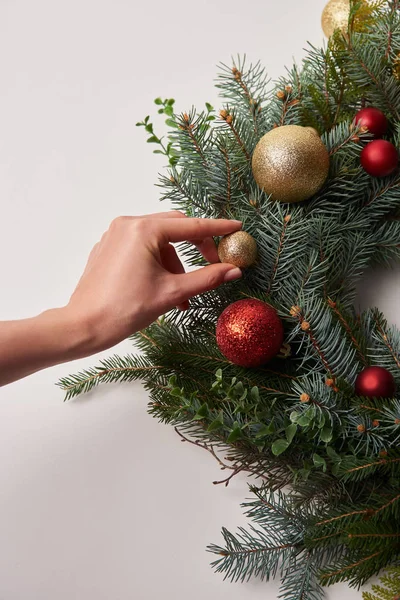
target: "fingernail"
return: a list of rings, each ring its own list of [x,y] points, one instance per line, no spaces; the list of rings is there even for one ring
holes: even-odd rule
[[[230,221],[234,224],[238,224],[242,225],[242,221],[238,220],[232,220]]]
[[[224,282],[227,282],[232,281],[238,279],[242,276],[242,272],[240,268],[237,267],[232,269],[227,272],[226,273],[224,277]]]

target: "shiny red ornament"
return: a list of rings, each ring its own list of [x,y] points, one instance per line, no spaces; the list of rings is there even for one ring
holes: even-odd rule
[[[274,308],[263,302],[255,299],[245,299],[234,302],[223,311],[217,321],[216,332],[217,343],[220,350],[232,363],[245,367],[256,367],[265,363],[277,355],[283,343],[284,333],[282,322]]]
[[[388,128],[388,122],[386,117],[383,112],[378,109],[374,107],[366,107],[357,112],[355,119],[355,123],[361,127],[366,127],[370,133],[374,134],[374,137],[378,138],[385,134]]]
[[[371,366],[366,368],[357,375],[355,386],[355,391],[357,396],[374,397],[391,398],[395,395],[396,389],[395,381],[393,375],[385,368],[377,366]]]
[[[365,171],[370,175],[376,177],[381,177],[389,175],[395,171],[398,165],[398,153],[396,147],[388,141],[384,140],[373,140],[366,145],[363,149],[360,156],[361,164]]]

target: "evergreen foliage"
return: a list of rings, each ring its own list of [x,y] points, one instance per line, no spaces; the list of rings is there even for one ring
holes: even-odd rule
[[[371,4],[367,15],[364,2],[352,2],[347,34],[336,32],[324,49],[310,48],[301,68],[296,65],[272,85],[260,63],[249,65],[240,56],[231,67],[221,64],[217,83],[224,106],[218,115],[209,103],[204,111],[173,114],[173,99],[155,99],[170,128],[166,144],[156,134],[148,116],[141,124],[170,164],[158,182],[164,198],[189,216],[235,218],[257,241],[261,259],[237,281],[193,299],[188,312],[173,311],[132,337],[141,355],[103,359],[97,367],[63,378],[58,384],[70,399],[104,382],[142,380],[150,395],[149,414],[174,426],[183,440],[208,450],[229,474],[224,483],[241,471],[259,478],[251,488],[254,499],[243,505],[252,524],[234,534],[223,529],[223,544],[208,547],[217,557],[213,566],[228,579],[241,582],[252,576],[281,578],[281,597],[290,600],[314,600],[322,596],[322,586],[344,581],[356,587],[400,558],[400,399],[358,398],[353,391],[356,375],[367,365],[381,365],[392,373],[400,391],[400,334],[376,308],[359,315],[354,307],[356,283],[371,264],[387,265],[400,258],[400,170],[386,178],[372,178],[360,167],[360,151],[371,136],[353,124],[354,115],[365,103],[384,110],[392,126],[386,137],[400,146],[400,84],[392,72],[400,53],[400,0],[388,0]],[[331,161],[330,174],[325,186],[310,200],[298,205],[281,204],[266,196],[256,185],[251,170],[251,156],[259,138],[274,127],[289,124],[316,127],[328,149]],[[216,319],[227,304],[245,297],[259,298],[275,307],[284,322],[286,346],[282,354],[262,368],[249,369],[235,366],[220,353],[214,336]],[[185,242],[180,247],[189,265],[205,264],[197,250]],[[389,598],[376,589],[379,598]]]
[[[367,591],[363,592],[363,600],[399,600],[400,596],[400,566],[396,567],[392,567],[380,577],[381,585],[376,584],[372,585],[372,592]]]

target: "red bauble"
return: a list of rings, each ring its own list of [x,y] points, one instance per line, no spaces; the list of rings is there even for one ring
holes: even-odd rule
[[[395,171],[398,165],[398,153],[396,147],[390,142],[383,140],[373,140],[366,145],[363,149],[360,156],[361,164],[365,171],[372,176],[381,177],[389,175]]]
[[[357,375],[355,386],[355,391],[357,396],[374,397],[391,398],[395,395],[396,389],[395,381],[393,376],[389,371],[382,367],[376,366],[371,366],[366,368]]]
[[[386,117],[383,112],[376,108],[372,107],[367,107],[362,109],[356,114],[355,119],[356,124],[362,127],[366,127],[370,133],[371,133],[376,137],[380,137],[386,133],[388,126],[388,122]]]
[[[284,332],[282,322],[274,309],[263,302],[255,299],[244,299],[233,303],[224,310],[217,321],[216,332],[217,344],[222,353],[233,363],[245,367],[257,367],[272,359],[279,351],[283,343]]]

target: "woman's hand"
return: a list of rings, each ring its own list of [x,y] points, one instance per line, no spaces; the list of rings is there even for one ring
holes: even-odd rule
[[[0,385],[4,385],[47,367],[84,357],[113,346],[135,332],[147,326],[159,316],[176,306],[184,310],[188,305],[188,298],[214,288],[222,283],[241,277],[241,271],[232,265],[219,263],[216,249],[212,236],[219,236],[241,229],[241,222],[237,221],[187,218],[177,210],[143,217],[120,217],[114,220],[97,245],[93,248],[84,272],[75,290],[66,306],[48,310],[34,317],[19,320],[0,322]],[[172,243],[190,239],[211,264],[186,274]]]
[[[183,310],[187,308],[190,297],[215,288],[221,284],[241,277],[241,271],[232,265],[220,263],[212,236],[219,236],[239,230],[242,226],[240,221],[188,218],[179,210],[138,217],[117,217],[91,252],[84,272],[65,310],[74,322],[80,322],[90,329],[95,351],[106,349],[153,322],[157,317],[177,306]],[[186,273],[172,243],[185,240],[192,242],[211,265]]]

